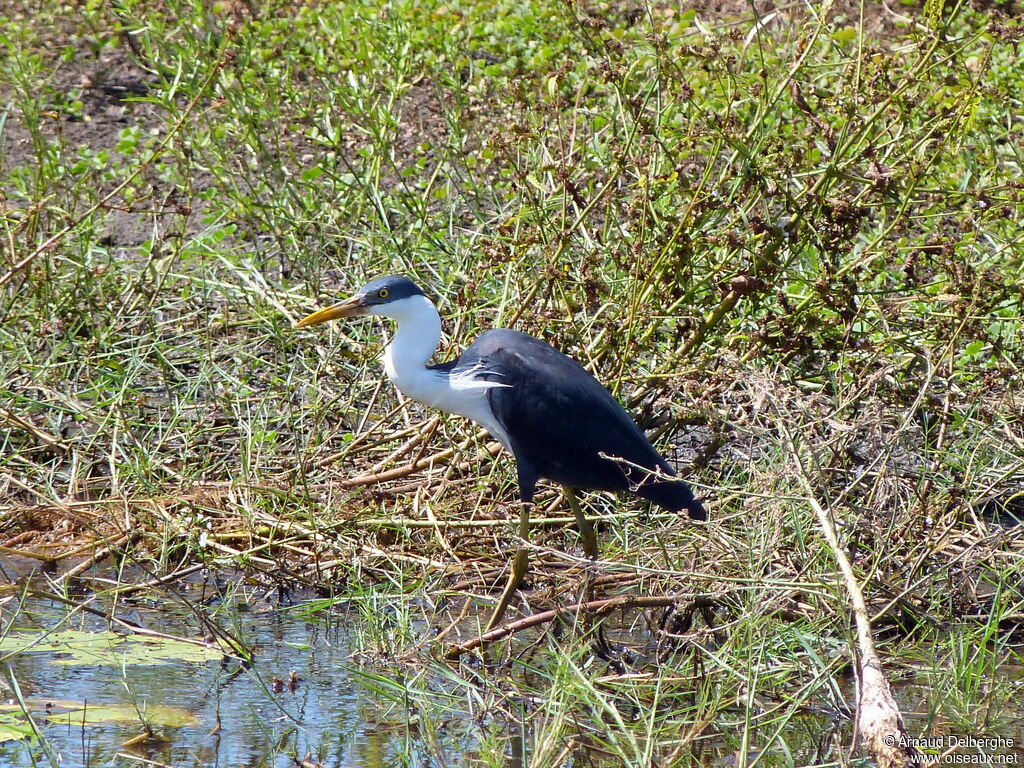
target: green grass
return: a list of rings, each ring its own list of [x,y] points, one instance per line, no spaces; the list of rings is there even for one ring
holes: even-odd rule
[[[380,384],[378,326],[369,322],[296,333],[293,320],[380,273],[407,272],[442,302],[449,355],[486,327],[509,324],[543,337],[583,362],[625,402],[711,504],[713,525],[699,530],[626,501],[592,495],[589,509],[617,520],[600,528],[603,558],[626,591],[712,598],[722,629],[692,628],[685,654],[654,630],[634,633],[656,649],[654,677],[595,684],[597,662],[553,640],[551,662],[511,668],[508,688],[487,691],[488,706],[535,700],[520,747],[547,766],[584,742],[610,764],[688,764],[694,739],[735,751],[743,764],[813,759],[790,742],[819,713],[842,711],[850,635],[845,597],[795,471],[801,463],[863,580],[888,662],[946,678],[920,727],[978,730],[996,723],[1009,688],[987,683],[1019,660],[1021,538],[990,515],[1022,488],[1024,449],[1020,412],[1024,253],[1019,3],[977,12],[965,4],[796,6],[756,21],[745,5],[734,20],[657,4],[476,3],[122,3],[11,9],[0,27],[0,165],[5,209],[0,228],[0,508],[11,531],[63,543],[142,530],[131,555],[158,572],[205,560],[333,587],[364,618],[366,655],[397,655],[458,615],[460,602],[429,597],[479,569],[496,574],[513,543],[514,475],[509,457],[488,458],[470,426],[452,417],[424,431],[425,415]],[[570,526],[543,526],[537,585],[558,587],[578,543]],[[436,454],[455,444],[454,458],[388,482],[346,487],[346,481]],[[149,88],[122,101],[98,87],[143,83]],[[507,746],[500,728],[478,738]],[[841,737],[819,759],[836,760]]]

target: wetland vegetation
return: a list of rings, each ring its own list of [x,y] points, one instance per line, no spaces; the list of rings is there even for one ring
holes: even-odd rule
[[[247,0],[0,1],[0,564],[4,569],[0,765],[377,765],[556,766],[847,765],[871,762],[853,730],[862,652],[839,559],[862,590],[872,637],[910,733],[930,756],[1024,760],[1021,647],[1024,612],[1024,404],[1021,311],[1024,304],[1024,26],[1020,2],[520,2],[251,2]],[[514,462],[472,426],[401,401],[379,371],[380,326],[370,322],[297,332],[294,320],[382,273],[408,273],[440,302],[450,357],[485,327],[516,326],[577,358],[615,393],[709,506],[706,525],[600,493],[582,497],[600,536],[600,559],[589,564],[556,487],[538,493],[532,575],[510,619],[554,613],[481,649],[451,652],[477,638],[506,577],[517,517]],[[101,642],[122,651],[103,684],[58,685],[39,659],[68,661],[68,680],[93,681],[110,658],[75,655]],[[191,749],[210,721],[227,732],[244,720],[247,751]],[[90,695],[120,709],[104,739],[80,713]],[[372,748],[346,749],[356,723],[373,723]],[[937,737],[1002,738],[943,750]],[[175,664],[145,658],[156,647],[181,651]],[[236,676],[257,692],[222,700]],[[199,660],[164,635],[220,658]],[[183,680],[219,693],[200,700]],[[309,707],[280,703],[299,689]],[[146,698],[171,709],[146,717]]]

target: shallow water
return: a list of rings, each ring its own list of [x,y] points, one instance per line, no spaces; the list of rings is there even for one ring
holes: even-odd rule
[[[0,766],[60,765],[66,768],[143,764],[144,759],[174,766],[296,766],[296,759],[326,766],[386,766],[417,763],[416,745],[406,737],[407,713],[370,691],[351,664],[351,635],[342,622],[323,615],[308,621],[293,608],[311,595],[291,594],[282,602],[275,590],[272,596],[219,609],[218,622],[239,636],[255,657],[250,667],[235,660],[114,665],[92,664],[52,651],[26,651],[3,661],[4,701],[14,702],[12,675],[46,743],[23,741],[0,743]],[[27,600],[12,591],[2,601],[0,617],[5,632],[42,628],[106,631],[103,618],[70,614],[67,606],[48,600]],[[122,607],[118,615],[169,634],[197,637],[196,620],[178,607],[161,606],[158,610],[142,604]],[[52,723],[46,716],[85,704],[87,712],[111,705],[128,708],[122,722],[86,724]],[[152,713],[157,732],[165,741],[149,740],[135,747],[122,745],[145,730],[138,717],[131,717],[133,707]]]
[[[193,714],[193,725],[158,728],[168,741],[125,750],[119,745],[142,731],[141,724],[81,725],[43,724],[42,729],[52,750],[59,754],[61,766],[106,766],[114,754],[128,751],[174,765],[259,765],[271,751],[271,745],[287,744],[279,760],[268,764],[292,764],[286,755],[331,755],[333,765],[365,764],[360,757],[373,747],[358,688],[341,667],[349,655],[341,632],[285,620],[275,613],[251,613],[253,635],[261,638],[254,649],[259,658],[252,671],[243,671],[235,664],[180,662],[174,665],[114,667],[54,664],[53,654],[22,654],[8,663],[25,697],[33,701],[35,712],[48,701],[85,702],[94,707],[111,704],[148,708],[169,707]],[[30,765],[30,756],[38,751],[23,742],[0,745],[0,765]],[[294,692],[273,693],[272,677],[281,676],[286,680],[293,671],[302,677]],[[310,650],[298,653],[295,645],[308,645]],[[47,765],[44,749],[40,764]],[[219,717],[221,729],[213,735]]]
[[[99,766],[256,767],[364,768],[472,764],[519,766],[531,764],[525,740],[517,737],[513,718],[465,710],[465,690],[453,690],[450,701],[444,695],[460,678],[430,680],[426,686],[445,701],[443,722],[424,727],[414,698],[402,698],[407,666],[382,662],[378,654],[368,667],[354,663],[365,618],[336,610],[306,614],[313,593],[267,591],[248,585],[233,590],[230,604],[217,598],[222,591],[207,581],[197,580],[178,589],[253,653],[251,666],[232,659],[111,664],[42,646],[12,655],[0,662],[0,689],[22,725],[26,708],[44,736],[41,740],[10,740],[0,744],[0,766],[54,766],[92,768]],[[744,761],[726,736],[709,731],[679,764],[729,766],[759,760],[761,765],[817,764],[835,761],[849,739],[849,723],[821,713],[796,716],[787,728],[786,751],[759,755],[757,745],[748,745]],[[0,594],[0,629],[4,634],[40,630],[110,633],[106,621],[53,600],[24,597],[28,571],[35,564],[0,560],[7,587]],[[201,621],[181,602],[169,598],[161,602],[122,600],[116,614],[148,628],[183,637],[200,638]],[[919,686],[905,683],[899,692],[911,733],[926,728],[925,696]],[[1002,733],[1012,741],[1010,765],[1024,763],[1021,726],[1024,718],[1016,718]],[[102,707],[121,707],[121,715],[112,722],[93,722],[74,708],[95,714]],[[598,754],[587,753],[563,765],[613,766]],[[158,738],[125,745],[144,731],[141,714],[152,721]],[[69,709],[75,713],[58,723],[55,716]],[[88,595],[75,595],[73,602],[87,602]],[[33,582],[52,590],[44,577]],[[427,636],[431,629],[424,625],[415,630]],[[218,576],[223,587],[234,577]]]

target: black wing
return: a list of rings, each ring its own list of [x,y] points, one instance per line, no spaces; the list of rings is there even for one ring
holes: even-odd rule
[[[459,359],[459,368],[475,364],[481,372],[477,375],[507,386],[490,389],[487,395],[493,412],[509,436],[513,452],[522,468],[566,486],[605,490],[626,490],[650,478],[650,471],[675,474],[622,407],[600,383],[576,362],[542,341],[517,331],[502,329],[482,334]],[[625,463],[605,458],[600,454],[622,458]]]

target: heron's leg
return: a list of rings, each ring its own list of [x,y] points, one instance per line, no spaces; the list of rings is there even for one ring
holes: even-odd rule
[[[520,465],[519,479],[520,489],[520,515],[518,529],[520,544],[515,554],[509,579],[496,607],[489,620],[485,632],[500,623],[517,589],[521,586],[529,567],[530,514],[536,481],[524,473],[522,465]]]
[[[592,561],[597,559],[599,555],[598,543],[592,523],[585,516],[574,489],[563,485],[564,496],[574,514],[581,537],[581,541],[585,555]],[[580,591],[580,603],[587,602],[594,599],[593,569],[592,564],[588,564],[584,571],[583,580]],[[581,610],[577,618],[578,625],[584,634],[590,633],[594,626],[593,619],[587,611]]]
[[[599,555],[599,548],[595,532],[592,523],[586,518],[573,488],[563,487],[564,495],[575,516],[579,530],[584,553],[591,559],[597,559]]]
[[[530,502],[521,502],[518,534],[521,542],[514,556],[509,580],[504,589],[497,605],[486,626],[485,631],[488,631],[500,623],[517,590],[521,586],[529,567],[529,552]]]

